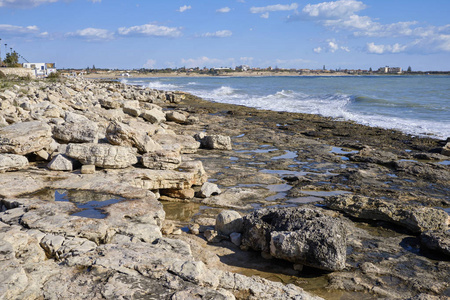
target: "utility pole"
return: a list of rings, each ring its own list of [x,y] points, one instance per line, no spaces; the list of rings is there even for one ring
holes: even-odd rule
[[[1,52],[1,46],[0,49],[0,66],[2,66]],[[1,37],[0,39],[0,46],[1,44]]]

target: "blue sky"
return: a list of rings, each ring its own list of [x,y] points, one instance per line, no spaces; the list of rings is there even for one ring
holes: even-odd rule
[[[55,62],[59,68],[82,68],[94,65],[98,68],[119,68],[212,67],[233,66],[245,64],[255,67],[306,68],[321,68],[324,64],[327,69],[348,68],[375,69],[386,65],[406,68],[410,65],[413,70],[450,70],[450,0],[349,0],[327,1],[304,0],[298,1],[266,0],[58,0],[0,0],[0,21],[1,57],[5,57],[5,42],[9,52],[11,47],[31,62]]]

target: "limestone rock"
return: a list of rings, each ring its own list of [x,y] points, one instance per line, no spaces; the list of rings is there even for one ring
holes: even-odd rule
[[[386,221],[402,226],[416,233],[419,233],[431,230],[448,230],[448,215],[445,211],[433,208],[420,206],[406,205],[385,200],[355,195],[339,195],[341,196],[330,197],[324,201],[332,209],[338,210],[357,218]]]
[[[182,113],[175,111],[169,111],[167,112],[166,113],[166,118],[168,121],[172,121],[176,123],[182,124],[186,123],[187,119],[186,115],[185,115]]]
[[[166,119],[165,113],[157,109],[153,109],[149,110],[145,110],[142,114],[142,117],[146,120],[153,124],[158,124],[163,122],[167,120]]]
[[[241,216],[238,212],[229,210],[225,210],[221,212],[220,212],[217,217],[216,219],[215,228],[218,232],[224,235],[229,235],[234,232],[240,233],[243,229],[243,220]]]
[[[71,159],[62,154],[58,154],[48,163],[47,168],[51,170],[60,171],[72,171],[73,169],[73,163]]]
[[[221,193],[221,191],[216,184],[208,182],[205,182],[202,186],[200,192],[199,190],[198,196],[201,198],[207,198],[212,196],[213,195],[217,195]]]
[[[69,112],[67,112],[64,124],[54,127],[53,132],[54,137],[59,140],[64,142],[81,143],[87,142],[88,143],[96,143],[98,140],[98,127],[96,123],[90,120],[84,116]]]
[[[111,144],[115,145],[131,147],[136,147],[139,153],[144,153],[158,150],[162,150],[162,147],[149,136],[148,136],[146,132],[136,130],[130,126],[116,121],[112,121],[107,128],[106,133],[106,137]]]
[[[239,247],[241,245],[242,241],[242,234],[237,232],[234,232],[230,234],[230,239],[232,243]]]
[[[0,172],[9,171],[15,171],[27,168],[29,163],[27,158],[24,156],[13,154],[0,154]]]
[[[175,169],[179,167],[181,163],[181,157],[179,151],[169,150],[158,150],[156,151],[149,152],[142,155],[142,162],[141,160],[142,165],[150,169],[161,170],[168,170]]]
[[[108,97],[108,98],[103,99],[99,99],[99,102],[102,107],[108,109],[116,109],[121,108],[121,103],[118,101]]]
[[[152,138],[161,145],[165,148],[172,148],[176,145],[181,146],[181,153],[187,154],[191,153],[195,153],[200,146],[200,143],[196,141],[193,137],[185,135],[158,134],[155,134]]]
[[[136,153],[136,149],[128,147],[114,146],[107,144],[93,144],[90,143],[86,144],[69,144],[66,151],[66,155],[78,160],[83,164],[92,165],[103,168],[125,168],[137,163]]]
[[[297,207],[295,208],[282,208],[260,209],[248,215],[244,216],[244,230],[242,238],[242,247],[270,253],[274,257],[287,260],[292,262],[330,271],[342,270],[345,266],[346,259],[347,241],[346,243],[347,230],[343,223],[338,219],[325,215],[319,209],[313,208],[305,208]]]
[[[450,142],[447,142],[445,146],[442,148],[441,153],[442,154],[448,156],[450,156]]]
[[[81,168],[81,174],[95,174],[96,169],[95,165],[83,165]]]
[[[201,136],[197,136],[197,140],[199,140],[202,148],[210,149],[223,150],[232,150],[231,139],[229,136],[215,135],[207,135],[203,137],[200,135]]]
[[[448,256],[450,256],[450,232],[448,231],[429,231],[422,233],[420,237],[421,239],[421,244],[427,248],[429,249],[438,251]]]
[[[194,198],[195,194],[195,192],[192,188],[189,188],[185,189],[161,189],[160,191],[161,195],[164,195],[172,198],[183,199],[190,199]]]
[[[23,122],[0,128],[0,153],[9,153],[23,155],[38,151],[49,146],[52,142],[51,133],[51,127],[48,125],[40,121],[32,121],[30,122]]]

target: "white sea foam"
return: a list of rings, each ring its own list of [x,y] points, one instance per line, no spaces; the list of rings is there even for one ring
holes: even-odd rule
[[[160,81],[151,81],[145,86],[152,89],[165,90],[174,90],[178,88],[178,86],[173,84],[168,83],[164,83]]]

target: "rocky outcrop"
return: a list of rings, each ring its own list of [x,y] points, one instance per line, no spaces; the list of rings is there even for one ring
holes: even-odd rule
[[[431,230],[443,231],[448,229],[449,215],[442,210],[428,207],[409,205],[403,204],[393,201],[387,201],[380,199],[354,195],[340,195],[342,196],[331,197],[326,200],[327,206],[332,209],[341,211],[353,217],[372,220],[379,220],[393,223],[404,227],[415,233],[419,233]]]
[[[196,141],[193,137],[185,135],[160,134],[155,134],[152,138],[161,145],[165,148],[172,149],[176,148],[181,147],[181,153],[186,154],[195,153],[198,149],[200,147],[200,143]]]
[[[151,151],[162,150],[162,147],[157,143],[144,131],[136,129],[126,124],[121,123],[116,121],[112,121],[108,126],[106,130],[106,137],[111,144],[116,145],[129,147],[133,147],[137,148],[139,153],[146,153]]]
[[[179,167],[181,163],[181,156],[179,151],[173,150],[158,150],[156,151],[149,152],[142,155],[142,162],[141,160],[142,165],[150,169],[161,170],[168,170],[175,169]]]
[[[82,164],[93,165],[98,167],[115,169],[120,168],[125,168],[137,163],[138,161],[136,155],[136,149],[129,147],[115,146],[107,144],[89,144],[69,144],[65,154],[70,157],[79,160]]]
[[[49,146],[52,142],[51,133],[51,127],[45,123],[40,121],[32,121],[30,122],[23,122],[0,128],[0,153],[7,153],[23,155],[38,151]]]
[[[347,244],[346,238],[347,232],[345,225],[338,219],[326,215],[317,208],[288,208],[280,209],[276,208],[268,209],[260,209],[248,215],[244,216],[242,243],[241,247],[269,253],[274,257],[287,260],[292,262],[330,271],[341,270],[345,268]]]
[[[420,237],[422,246],[426,247],[426,248],[440,252],[445,255],[450,256],[450,232],[448,231],[428,231],[423,233],[422,233]]]
[[[200,142],[201,143],[201,147],[206,149],[227,150],[232,150],[231,140],[229,136],[215,135],[205,135],[204,133],[200,133],[195,136],[196,140]]]

